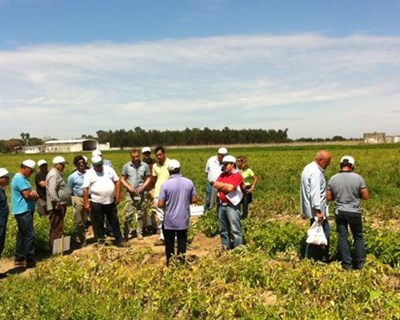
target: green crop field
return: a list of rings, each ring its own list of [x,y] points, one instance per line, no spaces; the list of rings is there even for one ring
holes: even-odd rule
[[[349,146],[324,146],[334,154],[331,165],[326,171],[327,179],[338,171],[338,162],[343,155],[352,155],[356,160],[356,171],[364,177],[370,192],[370,200],[363,202],[366,246],[368,255],[365,267],[360,271],[344,271],[336,260],[336,235],[333,231],[330,252],[333,262],[329,264],[315,263],[301,259],[308,222],[300,218],[299,194],[300,176],[303,167],[312,160],[319,147],[313,146],[228,148],[234,156],[246,155],[252,168],[261,180],[255,191],[255,199],[250,208],[250,218],[242,222],[247,246],[227,252],[211,249],[207,255],[191,260],[185,266],[173,263],[167,268],[157,260],[152,247],[140,248],[124,248],[104,247],[84,256],[72,255],[45,257],[32,273],[11,275],[0,281],[0,319],[262,319],[400,319],[400,171],[400,150],[398,145],[353,145]],[[215,148],[193,149],[167,148],[167,156],[181,161],[183,174],[194,181],[202,204],[204,200],[206,181],[204,170],[207,159],[216,152]],[[202,217],[191,230],[190,237],[202,232],[210,237],[218,235],[218,227],[214,210]],[[36,216],[35,220],[38,253],[46,252],[49,226],[47,220]],[[16,227],[14,217],[9,217],[6,246],[2,259],[12,259],[15,246]],[[129,151],[104,152],[104,158],[111,160],[118,174],[129,159]],[[26,155],[0,155],[0,165],[15,173]],[[66,219],[66,233],[73,235],[72,209],[69,208]],[[64,155],[70,164],[66,168],[65,177],[72,171],[74,154]],[[31,155],[31,159],[38,160],[44,155]],[[45,155],[49,163],[54,155]],[[120,204],[120,218],[123,212]]]

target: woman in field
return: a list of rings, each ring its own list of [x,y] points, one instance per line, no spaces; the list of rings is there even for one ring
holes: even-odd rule
[[[242,201],[242,219],[244,219],[248,217],[248,209],[249,205],[252,201],[252,194],[259,180],[258,176],[257,176],[249,166],[247,160],[248,159],[244,156],[239,156],[237,160],[237,167],[243,178],[245,182],[246,188]]]

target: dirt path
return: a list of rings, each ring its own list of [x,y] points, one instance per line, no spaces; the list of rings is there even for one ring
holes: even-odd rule
[[[208,238],[203,234],[197,234],[190,245],[188,246],[187,255],[198,258],[216,250],[220,247],[220,239],[218,235],[212,238]],[[143,240],[139,240],[136,238],[131,239],[127,242],[127,246],[134,249],[148,247],[155,253],[155,258],[151,259],[155,262],[162,264],[166,264],[165,251],[165,246],[154,246],[154,242],[159,239],[159,235],[151,235],[149,236],[145,236]],[[13,259],[1,259],[0,264],[0,272],[9,275],[14,274],[18,274],[22,276],[29,276],[35,269],[28,269],[24,267],[15,267]],[[89,245],[83,248],[75,249],[69,254],[77,256],[82,256],[89,255],[98,250],[97,244],[93,242],[94,238],[88,238]],[[38,265],[46,263],[49,260],[46,259],[38,261]],[[121,248],[123,251],[125,248]]]

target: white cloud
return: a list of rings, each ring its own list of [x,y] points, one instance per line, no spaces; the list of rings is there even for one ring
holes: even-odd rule
[[[398,122],[396,112],[389,117],[387,113],[399,107],[395,99],[399,93],[400,73],[400,38],[357,35],[344,38],[333,38],[317,34],[297,34],[280,36],[264,34],[261,35],[196,38],[181,40],[170,39],[141,43],[92,43],[84,45],[51,45],[22,48],[10,51],[0,51],[0,110],[4,120],[15,125],[0,128],[0,138],[16,137],[28,127],[32,136],[50,135],[61,138],[77,137],[82,133],[94,133],[100,129],[129,129],[138,126],[148,129],[182,129],[189,127],[242,128],[254,127],[271,128],[289,128],[289,135],[294,138],[305,136],[317,137],[335,135],[360,136],[378,124],[392,129],[394,121]],[[351,120],[358,125],[343,124],[339,117],[350,108],[354,111]],[[326,123],[326,113],[334,121],[315,130],[315,123]],[[365,114],[361,124],[356,114]]]

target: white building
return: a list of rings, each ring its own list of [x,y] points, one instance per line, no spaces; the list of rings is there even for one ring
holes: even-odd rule
[[[43,153],[62,153],[75,152],[90,151],[94,150],[98,148],[98,141],[94,139],[73,139],[69,140],[50,140],[45,142],[43,146]]]

